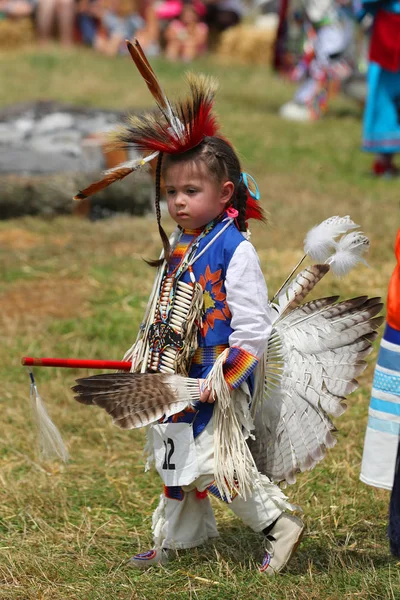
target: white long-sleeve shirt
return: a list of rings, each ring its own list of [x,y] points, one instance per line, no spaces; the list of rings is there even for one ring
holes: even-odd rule
[[[259,259],[255,249],[249,241],[245,240],[236,249],[229,264],[226,274],[225,285],[227,303],[232,316],[231,325],[233,331],[229,338],[229,345],[241,348],[260,359],[266,348],[271,330],[274,313],[268,302],[268,291],[260,265]]]

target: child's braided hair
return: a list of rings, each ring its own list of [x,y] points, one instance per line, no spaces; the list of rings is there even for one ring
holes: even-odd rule
[[[157,221],[164,250],[164,260],[169,261],[171,250],[168,238],[161,225],[160,196],[160,188],[161,174],[167,170],[170,165],[189,162],[197,163],[200,161],[205,164],[211,177],[215,179],[218,184],[230,180],[234,185],[234,191],[230,203],[239,213],[236,221],[240,231],[246,232],[246,222],[245,218],[247,202],[247,189],[242,179],[240,162],[231,145],[223,139],[218,137],[205,137],[200,144],[181,154],[159,154],[156,171],[156,191],[155,204]],[[163,259],[147,261],[149,265],[157,267],[162,264]]]

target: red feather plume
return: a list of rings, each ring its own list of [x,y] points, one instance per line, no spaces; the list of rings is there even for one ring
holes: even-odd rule
[[[260,220],[258,221],[266,222],[266,217],[264,212],[259,202],[252,197],[248,191],[247,199],[246,212],[246,217],[245,215],[246,220],[251,219]]]
[[[198,145],[205,137],[218,135],[218,125],[215,117],[212,113],[213,104],[216,87],[216,82],[211,78],[201,75],[187,74],[187,79],[190,89],[190,93],[186,99],[172,104],[167,99],[164,107],[160,106],[158,111],[130,117],[126,126],[120,129],[115,136],[115,140],[127,147],[132,147],[141,152],[161,152],[169,154],[183,153]]]

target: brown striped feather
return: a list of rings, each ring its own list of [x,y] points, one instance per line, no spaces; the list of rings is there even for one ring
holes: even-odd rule
[[[100,180],[91,184],[86,188],[75,195],[73,199],[76,201],[78,201],[91,196],[104,189],[115,182],[121,180],[133,172],[136,168],[119,167],[121,168],[116,168],[111,171],[106,173],[104,177]]]
[[[150,92],[155,99],[160,108],[167,110],[169,106],[169,104],[165,94],[162,89],[155,74],[144,53],[137,39],[135,39],[133,43],[126,41],[128,50],[137,68],[144,80]]]
[[[77,379],[77,385],[71,389],[76,393],[75,398],[78,402],[88,405],[96,405],[104,409],[113,419],[114,424],[123,429],[130,429],[144,426],[158,420],[180,401],[176,396],[167,382],[168,376],[159,373],[153,374],[123,373],[112,373]]]

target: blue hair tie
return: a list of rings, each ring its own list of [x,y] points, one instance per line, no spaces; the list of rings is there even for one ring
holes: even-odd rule
[[[240,181],[244,181],[243,182],[252,198],[258,201],[260,200],[260,194],[258,186],[255,180],[252,176],[245,172],[242,172],[240,176]],[[252,191],[249,186],[249,179],[253,185],[255,189],[255,192]]]

